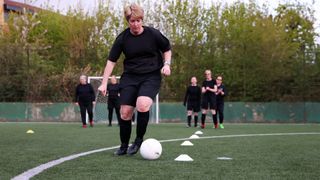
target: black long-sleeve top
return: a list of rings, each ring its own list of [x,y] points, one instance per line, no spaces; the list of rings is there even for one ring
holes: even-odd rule
[[[223,84],[219,85],[221,86],[217,86],[218,91],[219,90],[222,90],[224,93],[224,95],[220,94],[220,93],[216,95],[217,97],[217,99],[216,99],[218,103],[223,103],[224,102],[224,98],[227,94],[227,90]]]
[[[108,97],[111,98],[118,98],[119,96],[120,91],[120,87],[119,84],[109,84],[107,87]]]
[[[199,103],[200,105],[201,99],[201,88],[198,86],[191,86],[191,85],[187,88],[184,100],[184,104],[189,103]]]
[[[77,85],[76,90],[75,102],[81,103],[83,104],[87,104],[92,102],[95,101],[95,93],[93,88],[90,83],[89,85],[88,83],[86,84],[81,84]]]

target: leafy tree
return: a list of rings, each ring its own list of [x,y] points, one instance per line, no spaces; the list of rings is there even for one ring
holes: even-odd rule
[[[223,75],[225,83],[229,90],[228,101],[301,101],[320,100],[319,91],[320,78],[319,53],[319,46],[314,40],[317,35],[313,27],[314,22],[313,11],[308,6],[297,4],[283,4],[278,7],[275,14],[268,14],[268,6],[258,7],[254,0],[247,3],[236,2],[228,5],[220,3],[208,5],[198,0],[193,1],[183,0],[162,0],[155,3],[144,0],[139,2],[145,9],[145,24],[157,28],[169,38],[172,44],[173,55],[172,76],[163,79],[160,96],[162,101],[181,101],[183,97],[191,76],[196,76],[201,85],[204,70],[211,69],[214,75]],[[25,13],[19,14],[11,14],[8,23],[8,31],[3,31],[0,35],[0,58],[1,62],[0,83],[1,101],[71,101],[80,74],[95,75],[102,75],[108,54],[117,35],[127,27],[127,23],[123,16],[123,9],[113,9],[109,1],[100,0],[96,10],[90,14],[84,11],[82,7],[71,9],[64,15],[54,11],[49,6],[35,14]],[[119,75],[122,71],[122,56],[113,73]]]

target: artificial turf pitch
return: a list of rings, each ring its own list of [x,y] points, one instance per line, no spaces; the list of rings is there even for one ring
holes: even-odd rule
[[[183,140],[162,143],[163,152],[159,160],[151,161],[144,160],[139,153],[133,156],[124,156],[118,157],[113,155],[114,149],[92,154],[68,161],[48,169],[32,178],[33,179],[119,179],[123,180],[130,179],[208,179],[312,179],[319,179],[320,175],[320,124],[226,124],[224,129],[213,129],[211,124],[204,129],[194,128],[186,128],[185,124],[149,124],[145,138],[154,138],[161,140],[187,138],[200,129],[204,134],[199,137],[234,135],[255,134],[272,134],[265,136],[251,136],[198,139],[190,139],[194,146],[188,147],[180,146]],[[115,125],[109,128],[104,124],[97,124],[92,128],[82,129],[80,123],[0,123],[0,180],[10,179],[30,169],[53,160],[74,154],[119,145],[119,128]],[[195,161],[189,162],[177,162],[173,160],[181,154],[187,154]],[[271,135],[275,133],[309,133],[311,132],[319,134],[313,134]],[[229,157],[233,160],[218,160],[217,157]],[[34,130],[35,134],[25,134],[30,129]],[[135,135],[135,127],[134,125],[131,139],[133,140]]]

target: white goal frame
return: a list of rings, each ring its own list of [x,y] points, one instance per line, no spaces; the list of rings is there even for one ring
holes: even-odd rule
[[[155,98],[154,102],[155,106],[155,121],[153,121],[157,124],[159,124],[159,93],[158,93]],[[89,83],[93,80],[101,80],[104,78],[101,76],[88,76],[88,78],[87,82]],[[86,120],[88,124],[89,119],[88,114],[86,114]],[[120,76],[116,76],[117,80],[121,79],[120,78]],[[98,89],[95,93],[97,97]],[[109,79],[111,78],[110,76]],[[107,109],[106,110],[107,112]]]

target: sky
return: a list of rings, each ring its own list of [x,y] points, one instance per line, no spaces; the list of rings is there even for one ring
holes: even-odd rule
[[[84,8],[89,11],[93,11],[97,5],[99,0],[14,0],[12,1],[24,2],[28,3],[32,5],[42,7],[40,6],[48,4],[55,9],[59,9],[60,12],[66,12],[70,6],[75,8],[80,6],[79,5]],[[279,4],[288,3],[295,3],[299,2],[301,4],[305,4],[315,10],[315,12],[314,16],[316,20],[314,26],[316,30],[316,31],[320,36],[320,0],[255,0],[258,4],[260,6],[264,4],[267,4],[270,9],[269,11],[270,13],[274,12],[274,10]],[[208,4],[212,3],[221,2],[225,3],[226,1],[220,0],[200,0]],[[114,6],[119,6],[123,0],[110,0],[112,4],[116,5]],[[245,2],[249,2],[249,0],[228,0],[227,2],[232,3],[236,1]],[[320,38],[319,35],[316,41],[319,45],[320,43]],[[132,0],[130,2],[134,1]]]

